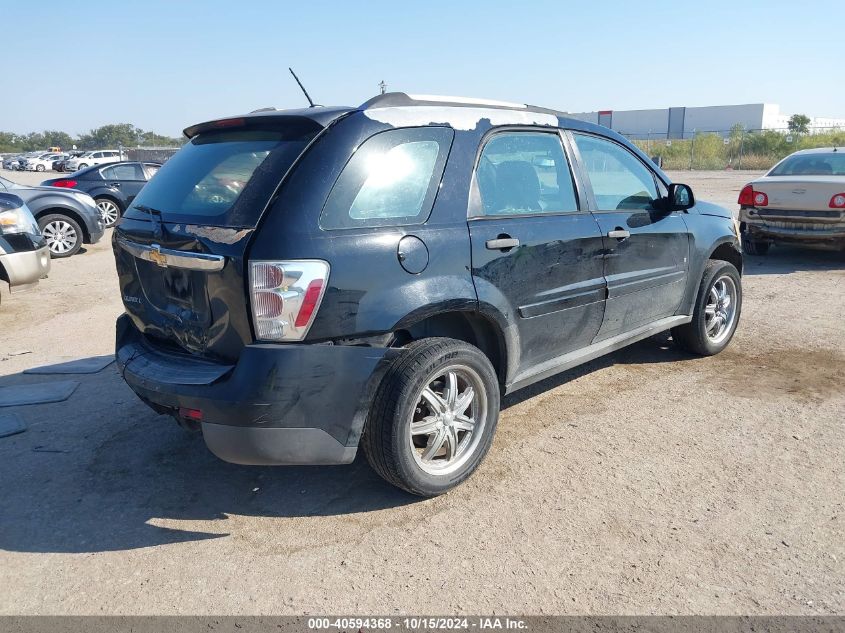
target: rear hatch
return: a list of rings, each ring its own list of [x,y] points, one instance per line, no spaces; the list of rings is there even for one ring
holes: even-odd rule
[[[114,232],[113,243],[121,292],[127,314],[151,345],[174,351],[186,352],[215,360],[235,361],[244,345],[252,341],[246,283],[246,251],[261,216],[289,168],[324,126],[306,117],[277,115],[270,117],[236,119],[211,123],[189,129],[190,141],[166,163],[138,195]]]

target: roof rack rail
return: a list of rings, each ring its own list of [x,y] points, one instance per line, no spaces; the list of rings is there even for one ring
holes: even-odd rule
[[[524,104],[503,101],[454,96],[449,96],[414,94],[409,94],[402,92],[391,92],[376,96],[361,104],[360,109],[364,110],[373,108],[421,105],[437,105],[483,107],[493,108],[516,109],[524,110],[528,107]]]

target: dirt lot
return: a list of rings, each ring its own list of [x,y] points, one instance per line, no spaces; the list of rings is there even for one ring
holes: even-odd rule
[[[16,408],[30,429],[0,442],[0,614],[277,613],[745,613],[764,614],[845,612],[845,325],[845,263],[840,255],[775,247],[767,258],[747,258],[743,317],[733,345],[720,356],[704,359],[681,354],[654,338],[507,398],[494,446],[480,471],[465,485],[443,497],[422,502],[384,485],[361,460],[349,466],[328,468],[248,468],[222,463],[169,419],[156,416],[136,399],[111,366],[98,374],[79,377],[80,386],[68,402]],[[109,242],[105,240],[72,259],[54,262],[53,273],[34,293],[4,298],[0,314],[0,386],[68,378],[20,374],[27,367],[112,353],[114,319],[121,311]],[[752,174],[681,173],[675,179],[691,184],[699,197],[734,206],[737,192]]]

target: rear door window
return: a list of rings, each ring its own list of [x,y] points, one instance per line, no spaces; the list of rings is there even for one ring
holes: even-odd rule
[[[123,164],[105,168],[100,172],[105,180],[125,181],[138,181],[144,179],[139,165],[134,162],[129,164]]]
[[[255,226],[264,207],[281,179],[319,129],[312,125],[268,130],[243,129],[204,132],[196,136],[163,165],[135,199],[129,210],[136,217],[147,217],[151,211],[159,213],[165,221],[198,223],[220,226]]]
[[[453,138],[453,130],[443,127],[394,129],[376,134],[362,144],[345,166],[328,197],[321,216],[320,226],[325,229],[339,229],[369,226],[388,226],[418,224],[426,221],[431,211]]]

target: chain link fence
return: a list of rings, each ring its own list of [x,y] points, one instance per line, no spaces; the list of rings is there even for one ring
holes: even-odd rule
[[[679,138],[668,138],[667,133],[629,134],[619,131],[665,169],[676,170],[713,170],[732,169],[767,170],[784,157],[798,150],[825,147],[845,147],[845,129],[832,127],[816,127],[801,131],[785,129],[763,129],[747,130],[737,126],[729,130],[692,131]]]
[[[174,154],[180,149],[177,147],[139,147],[132,148],[122,148],[122,152],[126,160],[134,161],[149,162],[164,163]]]

